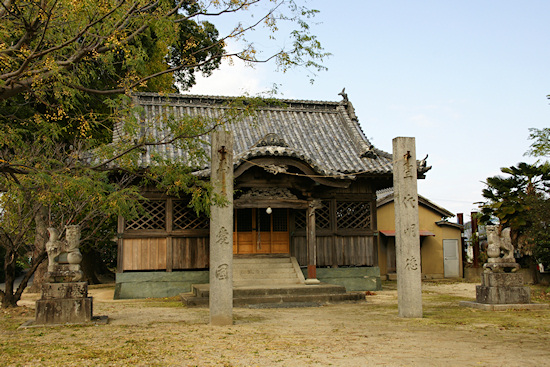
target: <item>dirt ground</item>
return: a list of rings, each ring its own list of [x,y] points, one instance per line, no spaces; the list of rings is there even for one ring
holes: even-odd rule
[[[34,301],[38,295],[26,294],[18,310],[0,311],[0,365],[43,366],[63,365],[98,366],[363,366],[550,366],[550,311],[517,311],[491,312],[459,307],[458,301],[475,299],[475,284],[463,283],[431,282],[423,284],[423,319],[405,319],[397,317],[397,295],[394,282],[384,284],[385,290],[366,296],[366,302],[328,305],[320,307],[255,309],[234,308],[235,325],[228,327],[213,327],[208,324],[208,309],[182,307],[178,299],[112,300],[113,288],[94,288],[89,291],[94,298],[94,315],[107,315],[111,321],[106,325],[50,327],[18,329],[22,322],[33,318]],[[533,289],[535,301],[550,302],[549,289]]]

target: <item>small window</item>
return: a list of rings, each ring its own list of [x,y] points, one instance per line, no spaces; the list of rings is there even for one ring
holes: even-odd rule
[[[236,210],[236,219],[235,224],[237,232],[248,232],[252,231],[252,209],[240,209]]]
[[[287,232],[288,230],[288,210],[286,209],[273,209],[272,215],[273,225],[273,231],[276,232]]]
[[[275,214],[274,213],[270,214],[267,214],[265,210],[261,209],[256,209],[257,214],[257,218],[259,221],[259,230],[263,232],[270,232],[271,230],[271,215]]]

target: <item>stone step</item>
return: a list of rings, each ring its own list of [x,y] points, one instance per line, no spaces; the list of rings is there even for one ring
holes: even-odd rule
[[[299,279],[293,278],[289,278],[287,279],[276,279],[278,280],[270,279],[259,279],[241,280],[233,281],[233,287],[243,287],[264,286],[273,286],[274,284],[287,286],[292,285],[304,285]]]
[[[364,293],[352,293],[348,294],[336,294],[314,295],[298,295],[289,296],[279,295],[260,297],[253,297],[233,298],[233,307],[240,307],[263,304],[272,307],[282,307],[286,304],[292,304],[293,307],[300,307],[300,305],[309,305],[313,303],[321,305],[321,304],[347,302],[354,302],[365,301],[365,297]],[[187,297],[183,294],[181,297],[183,303],[189,307],[209,307],[209,299],[205,297],[204,298],[196,297]]]
[[[341,286],[337,286],[321,284],[322,285],[308,286],[300,285],[292,287],[281,286],[269,288],[235,288],[234,292],[233,305],[237,307],[241,306],[260,305],[267,307],[297,307],[314,304],[317,305],[329,303],[366,301],[364,292],[345,292],[345,288]],[[208,293],[208,285],[202,285],[194,286],[194,290],[197,294],[189,293],[180,294],[182,301],[186,306],[193,307],[207,307],[209,302]]]
[[[242,286],[270,286],[274,284],[283,284],[287,285],[298,284],[304,284],[303,276],[295,260],[288,256],[282,257],[258,256],[252,257],[242,257],[234,258],[233,263],[233,285],[237,287]]]
[[[264,287],[252,286],[244,287],[234,287],[233,292],[234,298],[255,296],[274,295],[298,295],[302,294],[316,295],[329,293],[334,294],[345,294],[346,290],[344,286],[327,284],[309,285],[290,285],[278,284]],[[200,284],[198,285],[193,285],[193,294],[199,297],[208,297],[209,293],[209,284]]]
[[[258,271],[264,271],[267,269],[288,269],[292,270],[293,268],[293,264],[291,263],[286,263],[282,264],[260,264],[242,265],[235,265],[233,266],[234,272],[239,271],[251,270]]]
[[[234,272],[241,272],[249,270],[254,271],[259,271],[264,272],[267,270],[275,270],[279,269],[290,270],[294,270],[293,264],[292,263],[289,263],[285,264],[281,264],[277,265],[273,264],[256,264],[248,266],[241,266],[243,265],[237,266],[235,265],[233,266]]]
[[[233,262],[234,266],[240,264],[254,264],[258,263],[262,264],[271,263],[291,263],[291,260],[289,256],[279,257],[270,257],[264,256],[258,255],[260,256],[242,257],[234,257]]]
[[[273,271],[252,271],[248,269],[241,272],[233,272],[233,280],[260,279],[276,279],[293,278],[297,278],[296,273],[293,269],[277,269]]]

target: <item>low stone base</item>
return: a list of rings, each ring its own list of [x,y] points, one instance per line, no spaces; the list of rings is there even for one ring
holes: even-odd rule
[[[549,310],[550,306],[549,304],[537,304],[533,303],[525,304],[489,304],[481,303],[470,301],[462,301],[458,304],[462,307],[468,307],[473,308],[490,311],[496,311],[519,310]]]
[[[172,297],[186,292],[190,292],[193,284],[205,284],[209,283],[209,270],[202,271],[185,271],[163,272],[129,272],[116,274],[116,281],[114,299],[130,299],[153,298]]]
[[[530,304],[530,288],[523,286],[523,275],[516,273],[501,273],[483,273],[481,276],[481,285],[476,287],[476,299],[477,303],[494,305],[499,304]]]
[[[323,283],[345,286],[347,291],[376,291],[382,289],[380,275],[380,271],[379,267],[343,267],[339,268],[317,268],[316,271],[317,279]],[[307,269],[301,269],[305,277],[307,274]]]
[[[481,285],[489,287],[523,287],[524,283],[524,279],[522,274],[518,273],[510,273],[499,272],[495,273],[481,273]]]
[[[64,283],[44,283],[42,290],[42,299],[65,299],[86,298],[88,295],[87,290],[88,282],[66,282]]]
[[[526,287],[496,287],[476,286],[476,301],[480,303],[489,304],[526,304],[530,303],[530,288]]]
[[[308,285],[314,285],[321,284],[321,283],[318,279],[314,278],[309,278],[305,280],[305,284]]]
[[[85,298],[51,299],[42,299],[36,301],[36,313],[35,324],[41,324],[45,325],[54,324],[79,323],[90,322],[92,319],[92,297],[87,297]]]

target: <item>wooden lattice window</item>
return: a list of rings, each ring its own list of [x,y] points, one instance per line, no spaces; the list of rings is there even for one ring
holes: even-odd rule
[[[371,220],[372,216],[371,209],[371,202],[337,202],[336,209],[336,217],[338,229],[371,229]]]
[[[316,229],[331,229],[330,220],[330,208],[329,203],[325,203],[322,208],[315,210],[316,220]],[[306,214],[306,210],[295,211],[295,229],[307,229]]]
[[[235,227],[237,232],[248,232],[252,231],[252,220],[253,210],[249,208],[245,208],[247,209],[240,209],[236,210]]]
[[[172,222],[173,229],[185,230],[204,229],[209,229],[209,219],[206,215],[202,214],[198,216],[193,209],[188,207],[188,202],[179,200],[180,201],[173,201],[173,224]]]
[[[325,204],[320,208],[315,210],[315,214],[316,228],[319,229],[330,229],[330,206]]]
[[[288,213],[287,209],[273,209],[272,217],[273,225],[273,231],[276,232],[287,232],[288,230]]]
[[[271,215],[267,214],[264,209],[256,209],[256,224],[259,230],[263,232],[270,232],[271,230]]]
[[[306,220],[306,214],[305,210],[295,210],[294,213],[295,213],[294,218],[295,228],[298,229],[306,229],[307,225]]]
[[[142,202],[142,205],[144,210],[144,214],[137,218],[126,222],[126,229],[131,230],[166,230],[166,201],[155,201],[151,200]]]

